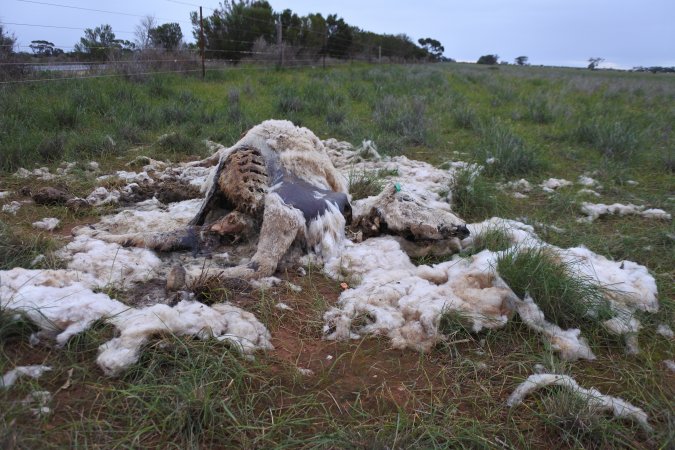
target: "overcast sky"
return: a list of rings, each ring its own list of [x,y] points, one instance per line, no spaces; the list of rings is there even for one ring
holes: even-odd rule
[[[516,56],[528,56],[531,64],[574,66],[585,66],[589,57],[601,57],[605,59],[604,67],[631,68],[635,66],[675,66],[675,0],[404,0],[342,0],[338,1],[272,0],[271,4],[276,12],[288,8],[301,15],[313,12],[336,13],[348,23],[369,31],[394,34],[405,33],[415,40],[425,37],[437,38],[445,46],[445,55],[459,61],[475,61],[483,54],[498,54],[501,60],[512,62]],[[79,41],[84,29],[107,23],[111,25],[118,38],[132,40],[134,28],[145,14],[155,15],[160,23],[179,22],[186,40],[192,40],[189,13],[200,0],[118,0],[114,1],[58,0],[30,1],[2,0],[0,19],[6,29],[17,36],[20,50],[27,51],[31,40],[45,39],[68,51]],[[204,15],[209,15],[218,2],[204,0]],[[55,4],[102,10],[107,12],[95,12],[55,6]],[[27,26],[16,24],[28,24],[75,28],[71,29]]]

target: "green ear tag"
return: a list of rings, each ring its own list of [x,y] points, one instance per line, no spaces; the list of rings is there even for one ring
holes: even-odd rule
[[[401,187],[400,183],[395,183],[395,190],[396,192],[400,192],[401,191]]]

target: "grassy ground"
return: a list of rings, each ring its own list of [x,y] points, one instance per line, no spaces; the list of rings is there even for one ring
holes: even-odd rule
[[[515,319],[506,328],[474,336],[456,328],[450,341],[427,354],[390,350],[386,341],[373,338],[344,344],[321,341],[321,314],[336,301],[341,287],[317,273],[293,281],[303,286],[302,293],[278,290],[241,295],[233,301],[252,312],[270,328],[276,350],[248,362],[220,344],[167,337],[148,348],[140,362],[120,379],[105,379],[93,363],[97,348],[113,331],[100,326],[73,340],[66,349],[30,348],[25,339],[28,325],[7,320],[7,313],[0,312],[0,374],[16,365],[47,363],[55,368],[37,381],[25,381],[0,395],[0,446],[9,448],[80,447],[270,448],[283,447],[372,448],[487,447],[539,448],[553,444],[571,448],[667,448],[675,438],[675,377],[661,362],[675,357],[673,342],[653,333],[658,323],[675,324],[675,230],[670,222],[615,216],[589,224],[577,223],[580,201],[595,201],[567,187],[553,197],[537,191],[522,201],[497,190],[496,182],[524,177],[534,184],[551,177],[573,180],[588,172],[603,185],[601,203],[632,203],[674,211],[675,78],[671,76],[567,69],[442,64],[427,66],[357,66],[276,71],[246,68],[208,74],[206,80],[169,75],[137,81],[114,78],[12,85],[0,87],[0,190],[17,191],[28,183],[9,175],[19,167],[56,166],[62,161],[100,161],[103,171],[119,168],[140,154],[179,161],[205,155],[204,137],[229,145],[251,126],[269,118],[286,118],[309,128],[322,138],[334,137],[355,143],[372,138],[384,154],[402,154],[439,165],[451,159],[480,162],[495,157],[472,191],[456,195],[457,211],[470,222],[496,215],[555,225],[565,230],[536,229],[550,243],[564,247],[582,245],[616,260],[627,259],[646,265],[657,280],[662,308],[658,315],[647,317],[640,338],[643,353],[626,357],[622,344],[586,331],[598,360],[565,363]],[[16,216],[0,213],[0,269],[29,265],[35,256],[59,247],[74,225],[96,220],[90,213],[74,214],[64,208],[41,206],[21,209]],[[534,364],[574,376],[581,385],[622,397],[647,411],[656,433],[648,434],[635,425],[594,412],[555,388],[536,395],[511,411],[504,402],[516,385],[533,372]],[[52,415],[35,419],[20,400],[35,389],[55,392]],[[96,180],[82,167],[63,187],[77,195],[89,193]],[[48,216],[62,218],[62,228],[55,233],[36,234],[29,222]],[[284,300],[294,311],[281,312],[272,306]],[[59,262],[48,257],[40,267],[57,267]],[[296,367],[312,369],[314,376],[300,376]]]

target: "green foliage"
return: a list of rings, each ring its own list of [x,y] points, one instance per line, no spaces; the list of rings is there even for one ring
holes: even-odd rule
[[[584,322],[594,324],[612,317],[612,313],[608,302],[605,298],[605,288],[600,286],[593,280],[574,271],[574,261],[564,261],[544,248],[524,248],[509,251],[501,255],[497,261],[497,272],[521,299],[528,293],[544,313],[547,319],[563,328],[573,328]]]
[[[499,56],[496,54],[490,54],[486,55],[483,55],[478,59],[476,63],[478,64],[489,65],[493,65],[498,64]]]
[[[419,45],[423,48],[428,52],[432,59],[437,60],[441,59],[445,50],[442,44],[437,40],[430,38],[422,38],[418,40]]]
[[[161,48],[165,50],[170,51],[178,49],[182,42],[183,36],[179,23],[166,23],[154,28],[149,31],[149,35],[151,42],[154,47]]]
[[[516,57],[514,63],[520,66],[527,65],[528,63],[528,57],[526,56],[518,56],[520,57]]]
[[[111,54],[116,51],[130,51],[134,49],[134,44],[126,40],[117,39],[114,32],[109,24],[104,24],[93,29],[89,28],[85,29],[85,34],[75,46],[75,52],[79,53],[93,60],[107,60]]]

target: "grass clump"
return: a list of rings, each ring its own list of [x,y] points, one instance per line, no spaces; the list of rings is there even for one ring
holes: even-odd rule
[[[488,227],[473,238],[473,244],[466,254],[467,255],[475,254],[487,249],[494,252],[506,250],[512,246],[511,240],[505,230],[502,228],[496,226],[494,227]]]
[[[375,122],[381,130],[394,135],[408,144],[426,144],[429,140],[429,135],[430,121],[426,115],[426,102],[421,97],[413,97],[408,99],[400,98],[388,95],[375,104],[373,116]]]
[[[495,185],[482,178],[479,174],[470,168],[456,171],[450,185],[450,189],[453,207],[453,211],[469,222],[483,220],[499,214],[500,207],[496,196],[497,192]]]
[[[578,327],[581,323],[594,324],[612,317],[610,305],[604,295],[604,288],[589,278],[573,271],[573,262],[565,262],[545,248],[527,248],[506,252],[497,259],[497,271],[504,280],[521,299],[529,293],[543,312],[546,318],[563,328]]]
[[[539,95],[527,98],[525,106],[526,106],[523,117],[526,120],[536,124],[548,124],[555,121],[555,112],[553,106],[547,96]]]
[[[543,165],[541,161],[534,150],[525,145],[522,139],[514,133],[506,126],[494,120],[482,128],[481,133],[481,148],[480,152],[484,161],[494,157],[494,162],[486,165],[486,175],[497,175],[507,177],[512,176],[529,174],[541,169]]]
[[[50,239],[45,237],[38,233],[32,233],[29,235],[25,235],[17,233],[8,225],[0,220],[0,270],[7,270],[17,267],[33,267],[32,264],[39,255],[48,255],[54,250],[56,246],[55,242]],[[43,267],[49,264],[50,257],[48,257],[36,264],[37,267]]]
[[[562,390],[558,390],[541,401],[545,413],[540,416],[544,423],[544,427],[559,435],[560,439],[567,445],[574,448],[629,448],[634,438],[632,432],[617,419],[609,417],[593,405],[572,392]]]
[[[464,104],[462,104],[453,109],[451,115],[454,125],[458,128],[469,130],[474,130],[480,127],[480,121],[476,111],[472,108]]]
[[[629,122],[616,120],[606,117],[600,117],[590,120],[580,120],[573,130],[573,135],[578,142],[588,144],[599,150],[605,156],[616,159],[631,159],[639,149],[642,144],[642,133],[636,126]]]
[[[352,200],[357,200],[373,196],[379,195],[382,191],[384,187],[384,181],[376,171],[367,171],[365,170],[361,172],[351,172],[349,178],[349,192],[352,196]]]

